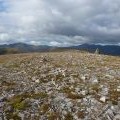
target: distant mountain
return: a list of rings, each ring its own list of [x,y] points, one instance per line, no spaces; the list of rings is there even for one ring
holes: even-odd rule
[[[54,51],[61,51],[74,49],[77,50],[86,51],[94,53],[96,49],[99,49],[100,53],[103,54],[109,55],[120,56],[120,46],[114,45],[106,45],[104,46],[100,45],[88,44],[84,44],[76,46],[64,47],[46,46],[48,45],[38,45],[40,46],[31,45],[23,43],[17,43],[13,44],[6,45],[0,45],[0,54],[16,53],[34,52],[39,52]]]
[[[31,45],[23,43],[14,43],[16,44],[12,44],[6,45],[7,44],[3,45],[0,45],[0,51],[4,51],[5,51],[5,49],[7,54],[7,50],[11,49],[15,49],[19,52],[17,53],[21,52],[19,53],[33,52],[37,52],[48,51],[52,48],[50,46],[42,45],[39,46]],[[2,52],[0,52],[0,53],[1,53]]]
[[[87,44],[83,44],[81,45],[75,46],[71,46],[72,49],[85,50],[91,52],[96,52],[94,51],[98,48],[101,54],[112,55],[116,56],[120,56],[120,46],[114,45],[103,45],[105,46],[101,45]]]

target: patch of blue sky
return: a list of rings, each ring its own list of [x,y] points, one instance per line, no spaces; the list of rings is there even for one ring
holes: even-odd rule
[[[0,1],[0,12],[2,12],[6,10],[6,6],[4,2],[2,1]]]

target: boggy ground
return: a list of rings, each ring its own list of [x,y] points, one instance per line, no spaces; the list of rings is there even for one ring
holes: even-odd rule
[[[120,120],[120,57],[107,56],[103,55],[99,55],[87,53],[82,53],[78,51],[67,51],[65,52],[56,52],[40,53],[36,53],[9,55],[0,56],[0,120]]]

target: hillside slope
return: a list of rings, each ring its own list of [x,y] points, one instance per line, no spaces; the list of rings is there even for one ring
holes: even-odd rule
[[[120,118],[120,57],[107,56],[103,55],[98,55],[87,53],[81,53],[77,51],[70,51],[64,52],[34,53],[14,55],[8,55],[0,56],[0,119],[4,118],[10,120],[10,119],[19,120],[61,120],[104,120],[117,120],[117,118]]]

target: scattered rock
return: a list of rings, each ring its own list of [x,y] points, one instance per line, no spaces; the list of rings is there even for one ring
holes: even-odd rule
[[[49,119],[54,120],[64,119],[71,120],[86,120],[90,119],[90,120],[94,119],[103,120],[103,119],[108,120],[116,120],[120,118],[119,113],[120,115],[120,95],[119,97],[120,87],[119,85],[120,81],[120,63],[119,65],[120,58],[118,57],[107,56],[87,53],[81,53],[78,51],[70,52],[41,53],[25,54],[0,56],[0,62],[3,58],[8,60],[5,62],[0,63],[0,119],[9,120],[20,120],[18,119],[25,120],[45,120]]]
[[[106,102],[106,97],[104,96],[103,95],[100,99],[100,101],[105,102]]]

